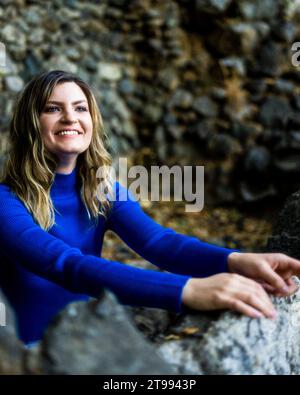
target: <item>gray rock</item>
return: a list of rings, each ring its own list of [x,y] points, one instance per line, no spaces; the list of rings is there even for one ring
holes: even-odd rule
[[[284,51],[282,46],[278,43],[271,40],[267,40],[258,51],[256,56],[254,58],[251,67],[256,74],[263,75],[273,77],[277,77],[280,75],[281,71],[285,66],[288,60],[288,56]]]
[[[271,95],[265,100],[261,108],[260,115],[260,120],[262,124],[268,127],[276,126],[281,125],[286,125],[288,119],[292,112],[291,106],[286,98],[278,97]]]
[[[133,325],[125,308],[117,302],[116,298],[112,293],[106,292],[104,298],[99,301],[93,300],[88,303],[72,303],[62,312],[58,316],[46,332],[42,345],[43,362],[43,371],[47,374],[171,374],[175,371],[162,360],[151,345]]]
[[[244,75],[245,77],[246,71],[245,64],[243,59],[235,57],[228,57],[220,60],[220,64],[225,68],[239,76],[243,77]]]
[[[189,371],[193,374],[233,374],[242,375],[265,374],[299,374],[299,361],[300,353],[297,345],[298,339],[297,333],[299,325],[300,293],[288,298],[272,298],[279,316],[274,320],[266,319],[253,319],[230,312],[209,314],[197,312],[184,317],[180,325],[169,326],[169,332],[181,335],[181,339],[161,342],[158,347],[161,356],[167,360],[176,370],[180,375],[184,371]]]
[[[98,66],[98,76],[104,80],[112,81],[116,81],[120,80],[122,76],[122,72],[120,66],[116,64],[107,63],[101,62]]]
[[[296,85],[292,82],[287,80],[281,79],[277,79],[274,84],[273,86],[273,90],[278,93],[281,94],[292,94],[296,89]]]
[[[15,321],[14,314],[4,294],[0,291],[0,353],[1,357],[0,362],[0,374],[23,374],[23,353],[24,349],[22,343],[18,340],[15,328]]]
[[[205,117],[216,117],[218,114],[218,108],[217,104],[209,97],[207,96],[203,96],[195,99],[193,103],[193,107],[197,112],[198,113]]]
[[[294,257],[300,259],[300,235],[299,231],[300,221],[300,191],[297,191],[288,197],[285,202],[284,206],[280,212],[277,219],[273,229],[272,234],[268,239],[267,246],[267,250],[271,252],[282,252]]]
[[[246,0],[240,0],[236,2],[239,9],[242,15],[245,19],[254,20],[261,19],[270,20],[275,19],[279,11],[280,3],[276,1],[270,0],[256,0],[252,1]]]
[[[254,202],[258,202],[264,199],[276,196],[277,192],[276,188],[270,182],[266,183],[265,180],[260,180],[240,181],[239,186],[240,193],[244,201],[252,203]]]
[[[177,89],[174,93],[170,100],[167,104],[168,108],[177,108],[186,109],[191,107],[193,101],[193,97],[191,93],[185,90],[179,89]]]
[[[196,3],[196,10],[199,12],[205,12],[213,14],[219,14],[223,12],[227,9],[230,4],[232,0],[197,0]]]
[[[155,141],[158,158],[163,162],[165,162],[167,158],[168,148],[168,146],[166,142],[166,135],[163,127],[160,126],[156,128],[154,136],[154,141]]]
[[[24,81],[18,76],[9,76],[5,77],[5,84],[7,89],[12,92],[18,92],[22,89],[24,85]]]
[[[222,133],[218,133],[220,134],[211,135],[207,144],[207,148],[209,152],[213,157],[218,158],[225,158],[230,156],[231,154],[240,152],[241,148],[239,143],[236,139],[229,135]]]
[[[124,79],[120,81],[119,86],[119,90],[121,94],[128,95],[133,93],[134,91],[134,85],[132,81],[128,79]]]
[[[291,21],[287,21],[283,23],[282,22],[277,24],[274,28],[273,31],[274,31],[274,35],[280,39],[289,43],[293,42],[297,34],[297,25]]]
[[[244,166],[247,176],[254,178],[258,181],[257,178],[268,177],[268,173],[270,168],[271,160],[271,154],[266,148],[262,146],[258,147],[253,147],[246,153],[244,161]]]

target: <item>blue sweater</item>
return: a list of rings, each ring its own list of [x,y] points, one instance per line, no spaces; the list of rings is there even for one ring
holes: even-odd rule
[[[130,192],[116,181],[114,185],[116,199],[107,221],[101,215],[97,226],[89,218],[85,207],[81,200],[77,176],[78,169],[76,167],[71,174],[56,174],[50,193],[55,209],[55,225],[47,232],[40,227],[18,197],[4,184],[0,184],[0,285],[14,309],[16,317],[18,336],[26,344],[40,340],[44,331],[53,317],[70,302],[87,300],[91,297],[99,297],[104,288],[111,290],[122,304],[165,309],[175,312],[185,311],[181,298],[184,285],[192,277],[203,277],[227,271],[227,257],[233,250],[222,248],[205,243],[195,238],[179,234],[156,223],[144,213],[139,204]],[[144,258],[167,272],[160,272],[136,268],[114,261],[101,258],[101,251],[104,234],[107,229],[113,230],[129,246]]]

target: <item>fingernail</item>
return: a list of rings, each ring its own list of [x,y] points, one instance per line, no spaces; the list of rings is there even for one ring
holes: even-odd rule
[[[270,318],[275,319],[277,316],[277,312],[275,311],[271,311],[270,314]]]
[[[287,292],[289,291],[289,287],[286,285],[282,288],[281,289],[282,291],[286,293]]]
[[[263,316],[263,314],[258,312],[255,312],[255,317],[258,318],[262,318]]]

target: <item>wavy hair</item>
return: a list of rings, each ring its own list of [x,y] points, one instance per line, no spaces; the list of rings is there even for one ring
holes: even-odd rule
[[[16,194],[30,212],[37,224],[47,231],[55,224],[55,209],[50,196],[51,187],[54,181],[55,173],[58,163],[58,157],[47,150],[41,137],[39,118],[55,86],[67,82],[74,82],[81,88],[87,98],[93,125],[92,138],[88,149],[80,154],[77,159],[78,175],[81,198],[86,208],[90,221],[93,217],[97,224],[99,215],[107,216],[111,206],[111,202],[107,197],[112,195],[112,180],[110,176],[110,167],[113,160],[105,147],[107,135],[104,129],[102,117],[92,90],[82,79],[71,73],[59,70],[41,73],[28,82],[18,96],[15,104],[11,121],[9,127],[9,150],[0,181],[8,185],[12,191]],[[100,167],[101,171],[101,190],[97,179],[97,171]]]

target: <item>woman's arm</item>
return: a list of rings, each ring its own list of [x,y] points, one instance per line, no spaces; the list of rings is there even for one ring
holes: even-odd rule
[[[113,208],[107,222],[107,229],[113,230],[131,248],[147,260],[161,268],[170,272],[198,277],[204,277],[223,272],[228,272],[228,257],[234,250],[220,247],[201,241],[195,237],[191,237],[177,233],[173,230],[162,226],[151,219],[148,215],[144,213],[139,204],[131,193],[119,183],[115,183],[115,200]]]
[[[116,294],[122,304],[160,308],[178,312],[182,309],[182,302],[181,298],[184,285],[192,277],[168,273],[164,273],[130,267],[115,261],[111,261],[90,255],[85,255],[77,248],[73,248],[64,242],[45,231],[34,222],[33,218],[24,205],[10,190],[7,186],[1,184],[0,189],[0,244],[1,252],[17,263],[23,265],[26,269],[75,293],[85,294],[95,297],[99,296],[103,287],[107,288]]]

